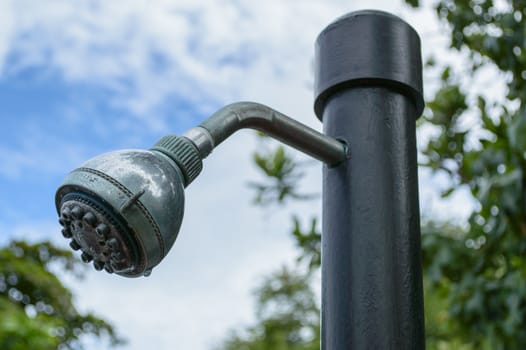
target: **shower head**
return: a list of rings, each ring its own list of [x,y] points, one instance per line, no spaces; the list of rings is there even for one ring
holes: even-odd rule
[[[124,150],[107,153],[89,160],[68,174],[57,191],[55,201],[63,236],[69,239],[71,248],[82,252],[81,257],[84,262],[92,262],[95,269],[130,277],[149,275],[151,269],[161,261],[172,246],[177,236],[182,221],[184,206],[184,189],[199,173],[202,167],[199,153],[191,141],[183,137],[167,136],[162,139],[150,150]]]

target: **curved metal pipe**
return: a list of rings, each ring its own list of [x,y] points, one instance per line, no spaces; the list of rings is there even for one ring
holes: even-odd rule
[[[202,158],[206,157],[217,146],[227,138],[240,129],[248,128],[260,131],[321,161],[330,166],[334,166],[348,158],[348,149],[344,142],[338,140],[320,133],[313,129],[265,105],[252,102],[238,102],[223,107],[198,126],[187,131],[183,136],[191,140],[197,147]]]

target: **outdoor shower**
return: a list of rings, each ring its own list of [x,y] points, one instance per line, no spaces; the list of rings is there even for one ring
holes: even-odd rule
[[[65,235],[73,249],[82,251],[82,259],[87,262],[93,261],[95,268],[129,277],[147,275],[166,255],[176,239],[184,210],[184,189],[200,173],[203,159],[226,138],[241,128],[250,128],[262,131],[324,162],[323,173],[322,280],[322,313],[321,350],[359,349],[425,349],[416,140],[416,122],[424,108],[420,40],[415,30],[400,18],[381,11],[357,11],[341,17],[324,29],[316,41],[314,72],[315,114],[323,122],[324,134],[319,133],[266,106],[248,102],[232,104],[218,111],[199,126],[191,129],[181,136],[165,136],[149,150],[127,150],[108,153],[88,161],[68,174],[56,194],[56,206]]]

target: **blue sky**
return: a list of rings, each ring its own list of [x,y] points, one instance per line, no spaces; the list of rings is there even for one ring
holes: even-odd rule
[[[251,100],[267,104],[317,129],[321,127],[312,110],[312,60],[314,40],[319,32],[334,19],[350,11],[370,7],[391,11],[409,21],[421,33],[438,32],[430,11],[415,13],[395,1],[373,1],[271,0],[259,3],[244,1],[93,1],[79,2],[64,0],[45,2],[25,0],[2,0],[0,4],[0,223],[0,244],[11,238],[48,239],[63,245],[54,209],[54,192],[64,175],[88,158],[107,151],[124,148],[147,148],[166,133],[180,133],[195,125],[224,104],[241,100]],[[150,277],[130,280],[92,271],[82,283],[66,277],[82,310],[92,310],[111,321],[130,342],[124,349],[159,349],[206,350],[220,340],[230,328],[250,323],[253,318],[251,290],[264,275],[294,260],[295,251],[287,233],[291,226],[290,215],[295,213],[307,219],[320,213],[320,202],[304,203],[281,210],[262,211],[250,205],[253,194],[245,184],[259,176],[250,162],[250,152],[258,146],[250,132],[243,132],[224,143],[205,161],[203,174],[187,189],[186,213],[178,240],[169,255]],[[319,191],[321,182],[321,166],[316,166],[303,183],[308,192]],[[421,192],[425,211],[442,210],[430,204],[436,196],[424,176]],[[436,36],[424,42],[424,55],[444,43]]]
[[[0,102],[3,107],[0,113],[3,127],[0,132],[1,141],[0,148],[1,174],[0,220],[5,227],[16,226],[31,221],[47,221],[55,215],[53,204],[54,191],[66,173],[88,158],[110,150],[124,148],[149,148],[164,132],[179,133],[203,117],[193,110],[192,104],[174,98],[155,107],[152,112],[157,114],[158,120],[169,122],[169,110],[181,110],[193,117],[175,121],[168,130],[152,128],[147,119],[130,116],[130,112],[114,104],[111,97],[114,93],[109,89],[91,82],[65,82],[58,72],[46,72],[44,67],[29,67],[13,74],[7,74],[0,82]],[[16,58],[6,60],[6,67]]]

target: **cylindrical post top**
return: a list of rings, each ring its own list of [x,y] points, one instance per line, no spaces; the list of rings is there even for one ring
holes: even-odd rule
[[[386,12],[369,10],[350,13],[338,19],[325,28],[317,38],[315,52],[315,113],[321,121],[326,102],[333,94],[341,90],[357,86],[372,86],[392,88],[411,98],[416,106],[418,116],[422,113],[424,107],[422,77],[422,67],[420,41],[418,34],[411,26],[399,18]]]

